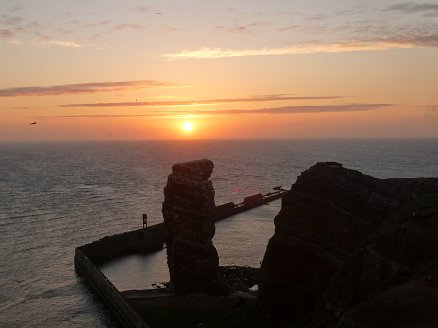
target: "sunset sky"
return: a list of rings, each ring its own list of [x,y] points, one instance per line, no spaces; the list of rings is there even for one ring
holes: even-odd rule
[[[0,8],[0,141],[166,139],[207,138],[310,138],[367,137],[438,137],[438,1],[400,1],[314,0],[298,1],[282,0],[200,1],[194,0],[126,1],[104,0],[1,0]],[[192,129],[183,129],[184,122],[192,122]]]

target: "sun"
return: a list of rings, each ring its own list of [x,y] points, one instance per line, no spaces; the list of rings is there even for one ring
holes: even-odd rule
[[[189,132],[192,131],[193,127],[193,124],[191,122],[187,121],[183,123],[182,128],[185,132]]]

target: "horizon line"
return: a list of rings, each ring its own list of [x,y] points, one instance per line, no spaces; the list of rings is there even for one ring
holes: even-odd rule
[[[184,141],[276,141],[299,140],[342,140],[433,140],[438,139],[438,136],[427,137],[421,136],[372,136],[356,137],[352,136],[350,137],[282,137],[250,138],[180,138],[134,139],[114,139],[110,138],[102,139],[66,139],[62,140],[60,139],[48,140],[44,139],[38,140],[0,140],[0,143],[72,143],[79,142],[77,143],[96,142],[148,142],[171,141],[175,141],[179,142]]]

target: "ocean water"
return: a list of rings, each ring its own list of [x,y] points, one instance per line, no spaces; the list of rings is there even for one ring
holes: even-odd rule
[[[0,327],[114,327],[115,323],[105,308],[90,291],[82,278],[75,273],[73,261],[75,247],[105,236],[141,227],[141,214],[147,212],[150,224],[161,222],[161,204],[165,185],[173,163],[202,158],[211,159],[215,164],[212,179],[216,192],[216,204],[232,201],[239,202],[246,196],[260,192],[269,192],[273,186],[281,185],[289,189],[301,172],[319,161],[338,161],[346,166],[380,178],[399,177],[438,177],[438,139],[418,140],[278,140],[224,141],[161,141],[50,143],[0,143]],[[214,241],[220,256],[221,264],[258,265],[262,259],[266,242],[273,234],[273,219],[281,204],[277,201],[270,204],[231,218],[217,224]],[[167,271],[164,252],[159,252],[149,257],[130,256],[102,266],[102,270],[122,290],[145,286],[166,279]]]

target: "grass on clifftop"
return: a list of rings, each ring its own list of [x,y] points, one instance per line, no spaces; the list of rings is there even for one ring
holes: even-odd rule
[[[395,214],[395,219],[402,218],[406,218],[411,217],[414,212],[423,211],[429,209],[438,209],[438,193],[430,193],[432,194],[427,194],[417,197],[413,201],[409,202],[400,208]]]

